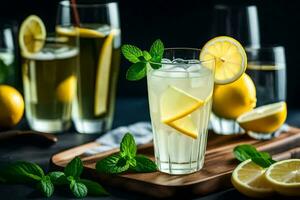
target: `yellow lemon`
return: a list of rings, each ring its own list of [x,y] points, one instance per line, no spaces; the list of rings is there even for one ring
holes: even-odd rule
[[[259,133],[271,133],[275,131],[280,128],[283,123],[285,122],[287,115],[287,110],[286,103],[284,102],[277,102],[279,103],[275,103],[262,106],[258,107],[251,111],[247,112],[243,114],[237,118],[237,121],[241,127],[248,131],[251,131]]]
[[[198,132],[197,128],[192,119],[191,115],[187,115],[187,116],[181,118],[177,120],[167,123],[168,125],[182,133],[186,135],[195,139],[198,137]]]
[[[22,95],[14,88],[10,86],[6,85],[0,85],[0,126],[3,127],[12,127],[16,125],[21,119],[23,115],[24,111],[24,101]]]
[[[200,54],[200,58],[202,61],[215,59],[215,84],[226,84],[231,83],[235,81],[240,78],[245,71],[247,66],[247,57],[244,49],[242,45],[236,40],[230,37],[226,36],[220,36],[212,39],[207,42],[202,49]],[[204,61],[203,63],[204,67],[206,64]]]
[[[235,119],[242,114],[251,110],[256,106],[256,91],[255,86],[251,78],[247,74],[243,74],[238,80],[232,83],[225,85],[216,85],[214,90],[213,97],[213,103],[212,110],[217,116],[229,119]]]
[[[269,196],[271,196],[274,192],[274,190],[265,177],[265,172],[266,170],[253,162],[249,159],[239,164],[235,169],[232,174],[231,181],[233,185],[238,191],[247,196],[257,198],[263,198]]]
[[[25,55],[35,53],[41,50],[44,45],[44,43],[46,36],[46,31],[45,26],[41,19],[37,16],[35,15],[31,15],[25,19],[21,25],[19,33],[19,43],[22,54]]]
[[[58,100],[64,103],[71,103],[75,95],[76,91],[76,77],[73,75],[64,80],[57,86],[56,91],[56,95]]]
[[[61,27],[56,27],[56,32],[65,36],[74,36],[79,35],[80,37],[91,38],[104,38],[105,36],[105,34],[101,32],[91,29],[79,27],[71,28],[73,29]]]

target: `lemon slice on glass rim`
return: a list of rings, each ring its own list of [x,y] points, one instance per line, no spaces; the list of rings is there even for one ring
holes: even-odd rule
[[[45,26],[43,22],[38,16],[34,15],[30,15],[22,22],[19,33],[19,43],[21,51],[22,54],[26,56],[40,51],[43,48],[46,37],[46,30]]]
[[[231,83],[238,79],[245,72],[247,65],[247,57],[244,49],[242,45],[238,41],[233,38],[226,36],[220,36],[212,39],[207,42],[203,47],[200,54],[200,60],[208,60],[215,59],[215,84],[226,84]],[[205,62],[203,64],[205,67]]]

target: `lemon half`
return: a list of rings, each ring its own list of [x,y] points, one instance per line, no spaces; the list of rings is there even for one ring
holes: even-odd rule
[[[249,159],[239,164],[235,169],[232,174],[232,176],[231,181],[233,185],[238,191],[247,196],[258,198],[263,198],[269,196],[271,196],[274,192],[271,186],[265,177],[265,172],[266,170],[253,162]]]
[[[277,102],[279,103],[275,103],[262,106],[258,107],[251,111],[247,112],[243,114],[237,118],[237,121],[242,128],[248,131],[251,131],[259,133],[271,133],[275,131],[280,128],[283,123],[285,122],[287,115],[287,110],[286,103],[284,102]]]
[[[247,57],[244,49],[242,45],[236,40],[230,37],[226,36],[220,36],[212,39],[207,42],[202,49],[200,55],[200,60],[208,60],[215,59],[215,84],[226,84],[231,83],[238,79],[245,71],[247,66]],[[205,65],[205,61],[203,64]]]
[[[268,169],[265,174],[266,178],[272,186],[273,187],[275,191],[284,195],[291,196],[300,196],[300,159],[287,159],[289,160],[285,160],[277,162],[271,165]]]

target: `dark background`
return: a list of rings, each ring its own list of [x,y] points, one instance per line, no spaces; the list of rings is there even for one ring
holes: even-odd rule
[[[298,64],[300,47],[299,42],[300,31],[299,27],[300,17],[299,6],[297,1],[278,0],[260,0],[252,1],[246,0],[236,1],[198,0],[192,1],[186,0],[182,1],[168,0],[120,0],[119,4],[122,34],[122,39],[123,43],[132,43],[146,50],[156,38],[162,39],[167,47],[181,46],[201,48],[206,41],[213,36],[211,31],[212,21],[213,6],[218,3],[229,4],[253,4],[258,6],[261,40],[262,44],[276,44],[283,45],[286,51],[287,67],[288,93],[287,99],[289,108],[299,107],[300,96],[298,95],[300,83],[298,83],[300,70]],[[55,24],[57,4],[60,0],[6,0],[1,2],[0,11],[0,19],[12,19],[20,22],[27,16],[31,14],[39,15],[46,23],[48,29],[53,28]],[[145,96],[147,91],[145,80],[138,82],[129,82],[125,80],[125,74],[126,70],[129,65],[126,61],[122,60],[118,94],[119,97],[130,96]]]

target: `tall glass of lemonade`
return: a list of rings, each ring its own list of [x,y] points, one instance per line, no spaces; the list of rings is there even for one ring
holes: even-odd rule
[[[116,87],[119,69],[120,55],[120,31],[118,11],[118,3],[97,4],[86,1],[77,1],[77,4],[73,4],[68,1],[61,1],[59,5],[56,31],[59,35],[64,36],[72,40],[78,36],[80,45],[80,61],[79,74],[76,97],[73,106],[73,110],[72,117],[77,131],[81,133],[101,133],[110,129],[112,125],[115,102]]]

